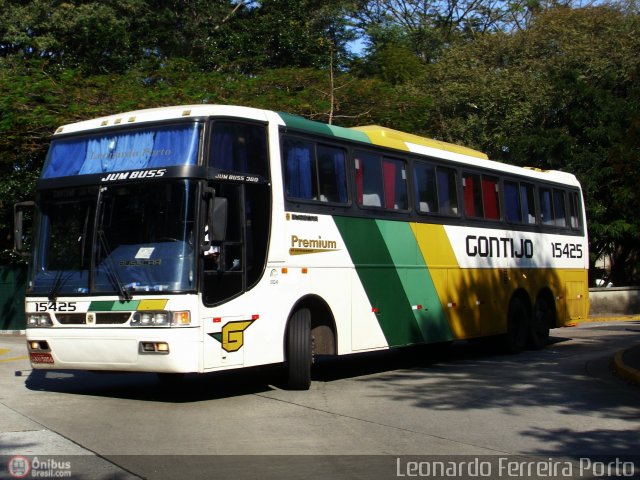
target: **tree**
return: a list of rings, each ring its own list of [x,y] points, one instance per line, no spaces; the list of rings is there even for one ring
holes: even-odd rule
[[[0,0],[0,56],[28,59],[49,59],[48,68],[81,68],[86,74],[121,73],[133,67],[155,68],[168,60],[179,58],[185,59],[204,71],[228,71],[251,73],[267,68],[298,67],[327,67],[331,51],[341,64],[346,60],[345,44],[350,38],[343,13],[347,0],[264,0],[260,2],[247,0],[105,0],[45,0],[23,1]]]
[[[149,48],[147,33],[152,29],[151,13],[148,4],[141,0],[77,1],[41,0],[27,1],[0,0],[0,7],[4,14],[0,18],[0,55],[6,57],[10,56],[26,59],[49,59],[52,65],[62,68],[83,68],[88,72],[122,71],[129,65],[142,57]]]
[[[447,48],[459,41],[472,39],[481,34],[499,31],[510,31],[524,26],[531,15],[531,8],[538,8],[540,2],[531,2],[524,0],[360,0],[353,16],[354,25],[368,37],[370,45],[370,53],[374,54],[379,49],[391,45],[401,46],[411,51],[425,63],[436,61]]]

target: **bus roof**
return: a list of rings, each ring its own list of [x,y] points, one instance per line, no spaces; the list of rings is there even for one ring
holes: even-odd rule
[[[469,165],[511,173],[549,181],[555,181],[576,186],[580,186],[575,176],[566,172],[519,167],[500,162],[489,160],[486,154],[470,148],[399,131],[376,125],[362,126],[347,128],[309,120],[303,117],[286,113],[240,106],[204,104],[164,107],[132,111],[64,125],[57,129],[54,136],[59,135],[84,132],[121,125],[130,125],[176,119],[215,116],[224,116],[274,122],[292,129],[374,145],[450,160]]]
[[[131,111],[63,125],[56,130],[55,135],[84,132],[121,125],[134,125],[149,122],[155,122],[188,118],[208,117],[212,115],[238,117],[263,121],[267,121],[278,116],[273,112],[248,107],[234,106],[201,104],[203,105],[190,105],[163,107]]]

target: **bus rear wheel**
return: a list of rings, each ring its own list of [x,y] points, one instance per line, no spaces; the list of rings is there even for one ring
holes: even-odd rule
[[[311,339],[311,313],[309,309],[300,309],[295,312],[289,321],[287,333],[286,351],[287,355],[286,360],[286,387],[290,390],[308,390],[311,383],[311,366],[312,362]]]
[[[554,312],[553,307],[547,298],[541,296],[536,300],[531,321],[529,337],[529,346],[534,349],[543,349],[548,343],[549,339],[550,329],[554,322]]]
[[[507,332],[505,338],[505,349],[507,353],[513,354],[522,352],[526,347],[529,334],[530,315],[529,308],[522,299],[515,297],[510,301],[507,318]]]

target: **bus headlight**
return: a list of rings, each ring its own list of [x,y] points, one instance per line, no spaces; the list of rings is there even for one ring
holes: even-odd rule
[[[27,328],[44,327],[50,327],[54,325],[48,313],[41,313],[39,314],[27,314]]]
[[[175,312],[163,311],[157,312],[135,312],[129,325],[137,327],[146,327],[144,326],[155,327],[182,326],[186,326],[190,325],[190,312],[188,311]]]
[[[152,327],[165,326],[169,326],[169,313],[165,311],[159,312],[135,312],[132,319],[130,323],[133,326],[147,326]]]

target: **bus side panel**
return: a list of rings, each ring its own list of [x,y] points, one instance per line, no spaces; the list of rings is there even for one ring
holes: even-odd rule
[[[413,313],[414,320],[420,330],[421,337],[418,342],[435,343],[449,341],[453,338],[432,278],[425,262],[411,224],[377,220],[376,222],[388,248]]]
[[[444,227],[441,225],[414,223],[412,229],[419,245],[421,254],[433,280],[434,287],[440,300],[442,309],[452,333],[453,338],[458,339],[469,338],[480,335],[480,329],[479,318],[473,318],[463,306],[467,303],[463,298],[469,295],[470,286],[477,282],[464,281],[462,272]]]
[[[287,246],[288,250],[285,254],[285,260],[272,270],[275,276],[270,279],[270,291],[268,303],[279,309],[279,313],[285,321],[292,312],[299,301],[305,302],[310,296],[327,304],[334,320],[338,354],[346,354],[357,351],[388,348],[389,346],[363,287],[357,276],[349,251],[332,216],[328,215],[313,215],[286,213],[281,236],[279,242]],[[284,324],[279,333],[282,338],[285,334]],[[288,273],[282,273],[283,267]]]
[[[420,254],[416,239],[408,223],[356,218],[336,217],[335,221],[345,243],[373,310],[377,317],[389,345],[398,346],[428,342],[437,342],[450,340],[452,336],[447,324],[432,280]]]
[[[508,307],[512,295],[519,290],[525,292],[532,307],[541,291],[549,290],[555,299],[557,326],[564,326],[586,316],[588,307],[587,274],[587,238],[571,235],[547,234],[454,226],[420,225],[415,227],[426,262],[430,269],[448,268],[447,284],[439,286],[439,293],[448,307],[447,314],[456,338],[470,338],[475,336],[505,333]]]

